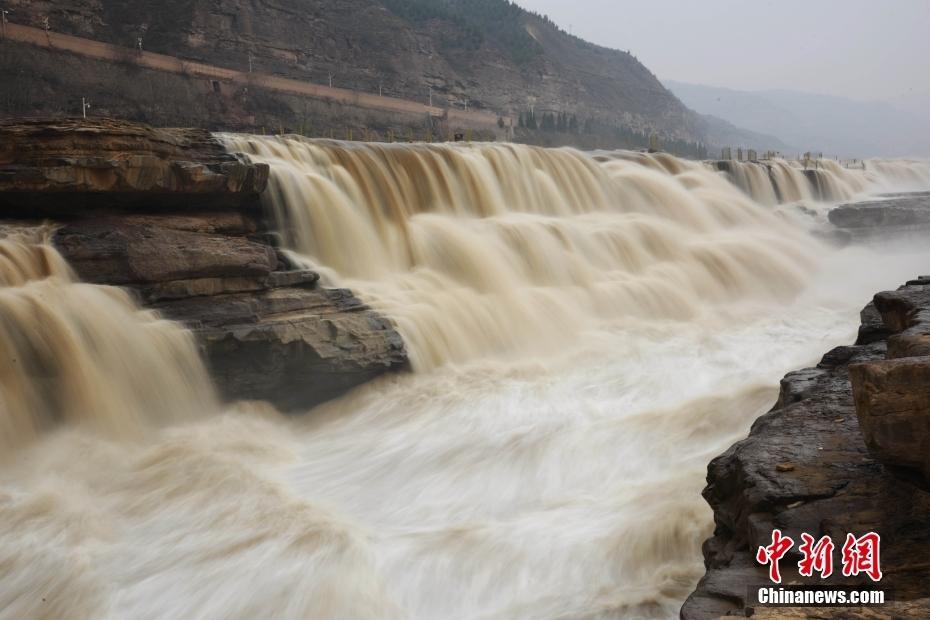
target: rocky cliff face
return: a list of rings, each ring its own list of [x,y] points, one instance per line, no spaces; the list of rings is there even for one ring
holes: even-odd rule
[[[446,0],[459,13],[479,15],[488,10],[505,10],[512,32],[490,33],[441,12],[424,15],[402,9],[434,0],[396,2],[376,0],[253,0],[173,2],[92,0],[11,0],[16,22],[41,28],[47,16],[52,30],[125,46],[129,59],[140,38],[145,49],[244,71],[251,67],[256,71],[324,84],[331,78],[335,86],[426,102],[431,88],[435,104],[452,108],[485,109],[515,117],[523,110],[566,112],[612,124],[657,131],[667,137],[692,141],[702,138],[702,121],[665,89],[650,71],[629,54],[592,45],[557,29],[551,22],[496,0],[482,3]],[[324,111],[313,104],[244,88],[217,90],[203,80],[186,80],[120,67],[115,75],[99,62],[63,66],[52,53],[5,44],[0,47],[0,77],[16,86],[1,103],[9,114],[57,112],[68,97],[77,113],[74,97],[90,96],[100,112],[154,123],[191,124],[213,128],[291,127],[313,122],[343,128],[339,110]],[[519,37],[530,52],[514,54],[513,37]],[[126,88],[101,89],[95,83],[121,81]]]
[[[385,372],[406,366],[404,345],[390,323],[346,291],[320,288],[317,273],[292,268],[285,256],[276,250],[258,200],[267,180],[268,169],[230,155],[208,133],[197,130],[161,130],[120,122],[0,123],[0,219],[51,217],[60,224],[53,242],[84,282],[123,286],[133,290],[146,305],[194,330],[217,386],[228,399],[264,399],[286,410],[305,409]]]
[[[816,367],[791,373],[782,380],[781,393],[775,408],[754,423],[750,436],[710,463],[704,496],[715,511],[715,535],[703,544],[707,573],[681,611],[682,619],[695,620],[731,615],[762,617],[875,618],[883,617],[926,618],[930,611],[926,588],[930,580],[930,494],[926,490],[928,438],[930,434],[930,359],[926,345],[930,312],[930,280],[919,279],[895,292],[881,293],[863,311],[858,343],[829,351]],[[878,532],[882,537],[881,566],[885,575],[879,587],[893,594],[895,602],[880,609],[842,609],[794,610],[754,609],[749,597],[755,589],[768,583],[767,571],[754,560],[757,547],[770,544],[774,527],[798,541],[802,532],[843,541],[848,533]],[[844,578],[838,570],[829,580],[799,578],[796,566],[799,556],[789,554],[781,564],[785,583],[871,585],[859,578]],[[838,548],[834,565],[840,566]]]

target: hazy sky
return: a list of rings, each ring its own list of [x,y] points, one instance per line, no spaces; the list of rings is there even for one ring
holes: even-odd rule
[[[930,97],[930,0],[515,0],[524,7],[548,16],[565,29],[594,43],[630,51],[660,78],[748,90],[780,88],[846,96],[866,100],[895,100],[906,96]]]

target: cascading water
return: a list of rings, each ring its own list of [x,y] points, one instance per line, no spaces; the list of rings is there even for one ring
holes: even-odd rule
[[[59,423],[77,423],[125,436],[135,434],[148,423],[177,421],[205,411],[211,401],[211,387],[189,332],[136,307],[125,290],[77,283],[61,256],[47,241],[48,230],[34,229],[22,231],[8,230],[0,241],[0,409],[0,450],[18,448]]]
[[[892,161],[872,160],[849,169],[834,160],[817,159],[804,163],[779,159],[760,162],[728,161],[714,163],[727,171],[734,184],[759,203],[769,206],[784,203],[820,201],[828,203],[851,201],[868,193],[884,191],[920,191],[930,186],[930,162],[922,160],[898,160]]]
[[[268,199],[290,247],[326,273],[330,280],[355,289],[396,321],[418,370],[493,354],[549,350],[560,347],[593,320],[611,320],[631,316],[686,320],[707,305],[750,296],[786,298],[800,289],[817,248],[801,231],[742,196],[735,187],[699,164],[669,158],[634,161],[619,158],[600,163],[574,150],[549,150],[510,145],[451,146],[341,144],[286,138],[227,137],[231,147],[270,164],[273,180]],[[665,169],[671,161],[678,167],[674,176]]]
[[[789,210],[767,208],[708,166],[661,154],[583,153],[505,145],[370,145],[226,135],[227,145],[272,164],[267,200],[295,257],[316,266],[332,284],[348,285],[399,323],[419,372],[387,378],[296,419],[252,406],[157,429],[133,440],[66,424],[7,456],[0,477],[0,618],[159,618],[520,619],[671,618],[702,572],[700,545],[713,526],[700,492],[707,461],[745,434],[751,421],[774,402],[778,378],[853,336],[858,308],[874,291],[913,276],[930,256],[877,254],[865,249],[833,250],[813,240]],[[186,333],[139,310],[114,289],[77,284],[52,248],[39,242],[8,242],[2,247],[0,313],[21,354],[59,372],[7,375],[14,390],[72,384],[89,400],[51,398],[52,390],[34,391],[55,418],[82,420],[108,409],[159,421],[200,401],[200,369]],[[871,164],[859,181],[866,192],[919,182],[912,163]],[[785,162],[777,174],[777,200],[817,199],[804,172]],[[40,342],[32,313],[17,311],[24,296],[71,328]],[[39,347],[67,335],[76,339],[70,348]],[[72,367],[56,356],[66,351],[86,361]],[[93,369],[88,382],[71,378],[72,369]],[[45,415],[28,397],[24,411]],[[858,174],[824,168],[822,175]]]

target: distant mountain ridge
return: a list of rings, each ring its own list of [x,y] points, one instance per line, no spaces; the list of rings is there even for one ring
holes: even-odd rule
[[[701,114],[710,114],[752,131],[776,136],[800,151],[812,150],[842,157],[930,156],[930,121],[890,103],[857,101],[841,97],[785,90],[743,91],[666,80],[665,85],[688,106]]]
[[[799,150],[795,147],[791,146],[774,136],[738,127],[722,118],[709,114],[701,114],[708,141],[715,147],[730,147],[734,150],[740,148],[757,150],[759,154],[768,151],[773,151],[787,155]],[[719,153],[711,153],[712,158]]]

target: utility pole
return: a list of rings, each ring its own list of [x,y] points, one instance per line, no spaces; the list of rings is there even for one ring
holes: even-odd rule
[[[249,52],[248,57],[249,71],[250,75],[253,71],[253,60],[254,58],[251,52]]]
[[[328,73],[329,83],[329,87],[332,88],[333,88],[333,75],[330,71],[330,73]]]
[[[430,85],[429,90],[429,107],[431,107],[433,106],[432,95],[432,89]]]
[[[82,99],[82,114],[84,119],[88,118],[87,117],[87,111],[91,106],[91,105],[83,96]]]
[[[48,44],[51,46],[50,35],[50,26],[49,17],[45,16],[43,20],[43,24]]]
[[[142,52],[143,48],[143,38],[138,36],[137,41],[137,46],[139,51]]]
[[[383,84],[381,83],[379,83],[379,97],[382,97],[383,95]]]
[[[5,9],[0,9],[0,34],[2,34],[2,38],[6,38],[5,28],[7,21],[7,15],[12,11]]]

